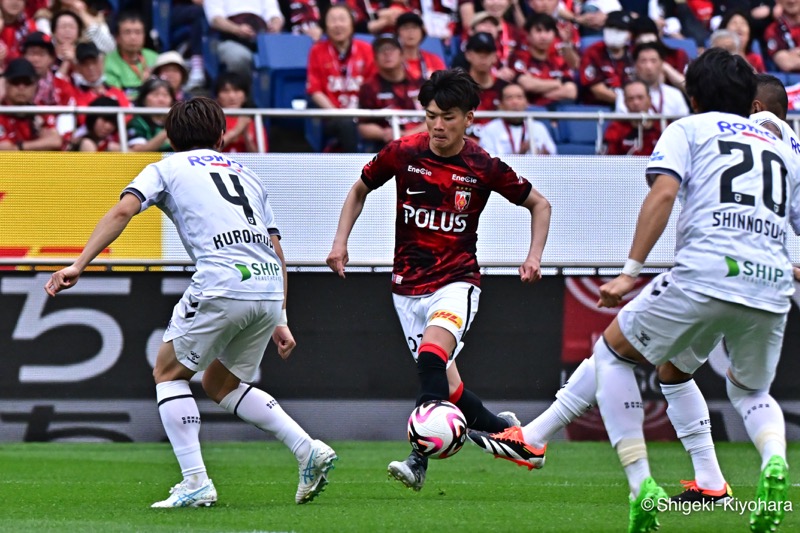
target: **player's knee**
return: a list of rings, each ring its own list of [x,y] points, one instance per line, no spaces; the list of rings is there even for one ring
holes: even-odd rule
[[[235,376],[216,359],[206,370],[203,375],[202,384],[204,390],[209,398],[219,404],[228,394],[239,386],[240,380]]]
[[[657,373],[659,381],[664,384],[678,384],[687,382],[693,378],[694,375],[683,372],[670,362],[657,366]]]

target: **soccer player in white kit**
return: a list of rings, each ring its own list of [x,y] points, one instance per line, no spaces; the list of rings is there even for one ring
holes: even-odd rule
[[[660,380],[664,366],[685,374],[687,381],[661,386],[669,401],[668,414],[693,461],[699,479],[714,480],[723,487],[713,499],[724,498],[728,493],[714,454],[705,402],[690,375],[705,362],[709,351],[725,336],[731,353],[728,393],[763,458],[758,501],[779,504],[786,498],[785,434],[781,409],[768,393],[779,355],[791,288],[791,265],[784,247],[786,217],[798,228],[797,171],[794,152],[770,132],[745,121],[757,85],[749,66],[719,50],[702,57],[686,77],[696,112],[706,113],[681,120],[664,133],[647,168],[652,190],[642,209],[630,260],[623,275],[601,288],[600,306],[615,306],[628,293],[643,261],[662,232],[676,196],[680,193],[684,206],[679,225],[675,269],[658,277],[624,308],[595,347],[594,355],[582,363],[545,413],[519,431],[517,440],[470,432],[470,438],[490,454],[538,467],[544,460],[542,447],[553,433],[590,408],[596,394],[607,429],[629,477],[632,496],[629,531],[648,531],[657,526],[654,507],[643,510],[642,502],[653,502],[666,496],[649,475],[641,424],[643,418],[641,398],[632,373],[634,363],[646,360],[659,365]],[[783,518],[780,505],[764,506],[751,515],[751,527],[756,531],[768,530]]]
[[[190,285],[174,309],[159,350],[153,373],[160,416],[184,478],[170,490],[170,497],[151,506],[158,508],[210,506],[217,502],[217,492],[203,462],[199,439],[200,415],[188,382],[196,372],[204,370],[202,385],[208,396],[229,412],[264,431],[271,432],[292,451],[299,463],[300,480],[295,498],[299,505],[313,500],[326,486],[328,473],[337,457],[334,451],[322,441],[312,439],[280,406],[272,396],[248,383],[255,376],[270,338],[276,343],[280,357],[287,358],[296,345],[286,319],[286,269],[278,231],[265,187],[255,172],[217,152],[222,149],[226,125],[222,109],[210,98],[197,98],[174,105],[166,118],[166,131],[176,154],[146,167],[121,193],[120,201],[99,221],[82,252],[72,265],[54,273],[44,288],[52,296],[75,285],[86,266],[120,235],[134,215],[156,205],[174,222],[185,248],[197,267]]]

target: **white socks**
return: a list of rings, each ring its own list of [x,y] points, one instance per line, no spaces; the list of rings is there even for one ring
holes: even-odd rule
[[[595,345],[594,353],[597,381],[597,402],[611,443],[615,448],[628,478],[631,494],[636,498],[642,483],[650,474],[643,434],[644,411],[641,395],[634,372],[635,363],[622,360],[609,349],[602,337]]]
[[[219,404],[222,408],[264,431],[273,433],[278,440],[284,443],[299,460],[305,459],[310,450],[311,438],[280,406],[272,396],[261,390],[243,383],[239,387],[225,396]]]
[[[747,432],[762,457],[762,470],[773,455],[777,455],[786,460],[785,424],[782,410],[777,402],[765,391],[747,391],[735,385],[728,378],[727,383],[727,392],[732,404],[743,419]]]
[[[156,390],[159,413],[165,430],[180,466],[182,473],[190,488],[198,488],[207,478],[206,470],[202,457],[199,440],[200,418],[198,409],[187,380],[178,380],[156,384]]]
[[[706,402],[694,379],[678,384],[661,384],[661,389],[668,403],[667,414],[686,450],[690,455],[695,473],[695,480],[700,488],[711,490],[722,490],[725,485],[725,480],[721,472],[716,456],[711,433],[710,416]]]
[[[582,361],[564,385],[556,394],[556,399],[546,411],[522,428],[525,441],[537,448],[545,446],[553,436],[596,404],[596,380],[595,361],[594,356]],[[603,342],[601,338],[598,342]]]

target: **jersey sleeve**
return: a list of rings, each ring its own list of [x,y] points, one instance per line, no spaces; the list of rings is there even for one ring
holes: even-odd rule
[[[138,197],[142,203],[140,213],[153,205],[157,204],[162,200],[166,187],[165,183],[158,168],[155,164],[150,164],[142,170],[138,176],[122,191],[120,197],[127,193],[131,193]]]
[[[679,121],[668,126],[655,146],[655,150],[651,156],[646,169],[646,174],[649,182],[657,175],[662,174],[673,176],[681,183],[691,171],[691,146],[685,129]]]
[[[498,158],[493,158],[492,170],[491,174],[496,177],[492,182],[492,186],[493,190],[501,195],[510,202],[516,205],[520,205],[525,202],[532,188],[532,184],[526,179],[519,175],[509,166],[504,162]]]
[[[362,171],[361,180],[372,190],[377,189],[391,179],[395,174],[399,164],[397,159],[399,140],[396,140],[386,145],[370,162],[366,164]]]

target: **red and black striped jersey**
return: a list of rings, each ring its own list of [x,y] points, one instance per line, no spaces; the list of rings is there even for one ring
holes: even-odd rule
[[[407,78],[398,82],[391,82],[377,73],[364,81],[359,90],[359,108],[364,109],[381,109],[418,110],[422,109],[417,99],[422,80]],[[389,121],[383,118],[360,118],[358,123],[373,123],[378,124],[382,127],[389,127]],[[403,117],[399,120],[403,128],[410,127],[415,127],[424,119]]]
[[[393,293],[412,296],[429,294],[448,284],[461,281],[480,286],[480,274],[476,254],[478,220],[493,190],[514,204],[521,205],[529,195],[532,185],[498,158],[492,157],[469,138],[458,155],[446,158],[438,156],[429,148],[430,136],[425,132],[392,141],[363,168],[361,179],[371,189],[376,189],[395,177],[397,208],[395,224],[395,248],[392,281]]]

